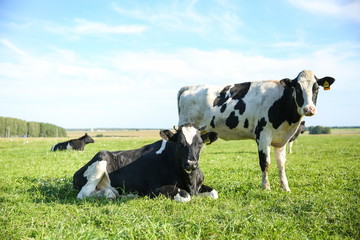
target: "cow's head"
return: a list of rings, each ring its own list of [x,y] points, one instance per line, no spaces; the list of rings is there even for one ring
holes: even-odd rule
[[[334,83],[335,79],[331,77],[326,77],[319,79],[310,71],[305,70],[300,72],[298,76],[294,80],[286,79],[281,80],[280,83],[285,87],[290,87],[294,89],[293,94],[296,103],[298,108],[298,112],[300,115],[311,116],[316,114],[316,104],[318,93],[319,86],[323,86],[326,91],[330,88],[330,85]]]
[[[177,147],[176,152],[177,160],[180,164],[183,169],[188,173],[198,168],[198,164],[201,150],[204,144],[210,144],[218,139],[218,137],[216,132],[209,132],[201,135],[201,129],[199,129],[190,124],[186,124],[179,127],[175,134],[168,130],[161,130],[160,135],[164,140],[168,141],[172,141],[177,143]]]
[[[94,143],[95,142],[87,133],[81,138],[83,138],[85,143],[87,144],[88,143]]]

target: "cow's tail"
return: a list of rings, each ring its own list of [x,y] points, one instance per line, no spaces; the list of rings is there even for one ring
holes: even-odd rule
[[[183,87],[178,91],[177,97],[178,113],[180,117],[180,99],[182,94],[186,91],[190,89],[190,86],[187,86]]]

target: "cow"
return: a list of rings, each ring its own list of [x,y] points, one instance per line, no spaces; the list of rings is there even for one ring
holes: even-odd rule
[[[292,147],[294,140],[298,138],[299,135],[304,133],[305,131],[305,121],[301,121],[300,125],[295,133],[290,139],[288,142],[289,150],[289,154],[292,154]]]
[[[86,144],[90,143],[94,143],[95,141],[86,133],[85,135],[77,139],[73,139],[68,141],[59,143],[52,146],[51,151],[64,150],[72,150],[83,151]]]
[[[174,133],[169,130],[161,130],[160,135],[163,139],[134,150],[120,151],[113,152],[107,151],[100,151],[85,165],[76,172],[73,176],[73,187],[79,191],[77,198],[81,199],[94,196],[115,199],[121,195],[134,194],[141,196],[147,196],[151,198],[160,195],[160,194],[180,202],[186,202],[190,201],[192,195],[196,195],[209,196],[214,199],[218,199],[218,194],[216,190],[203,184],[204,176],[199,167],[199,159],[201,150],[204,143],[210,144],[217,139],[217,133],[211,132],[201,135],[199,130],[195,126],[188,124],[184,124]]]
[[[275,157],[279,172],[280,184],[285,191],[290,191],[285,171],[286,153],[286,144],[298,129],[303,116],[312,116],[316,114],[316,102],[320,85],[327,91],[336,79],[331,77],[326,77],[319,79],[314,75],[312,71],[304,70],[293,80],[287,78],[279,80],[245,82],[237,84],[222,86],[190,86],[181,88],[178,93],[178,98],[179,126],[185,122],[202,126],[206,126],[205,131],[214,131],[218,133],[219,138],[226,140],[253,139],[257,143],[260,167],[262,172],[262,188],[270,190],[270,184],[268,178],[268,171],[270,164],[270,146],[274,146]]]

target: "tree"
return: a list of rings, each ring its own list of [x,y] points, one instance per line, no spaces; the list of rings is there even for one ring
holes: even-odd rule
[[[329,134],[331,133],[331,129],[327,127],[318,126],[312,127],[313,126],[309,127],[309,134]]]
[[[18,136],[39,137],[66,137],[66,131],[65,129],[52,124],[47,123],[31,122],[27,122],[23,120],[12,118],[0,117],[0,137],[14,137]]]

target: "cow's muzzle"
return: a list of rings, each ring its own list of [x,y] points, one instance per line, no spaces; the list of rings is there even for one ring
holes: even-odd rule
[[[303,108],[304,115],[307,116],[312,116],[316,114],[316,107],[314,106],[307,106]]]
[[[188,172],[190,172],[196,169],[197,169],[198,165],[196,160],[187,160],[186,164],[184,164],[184,170]]]

